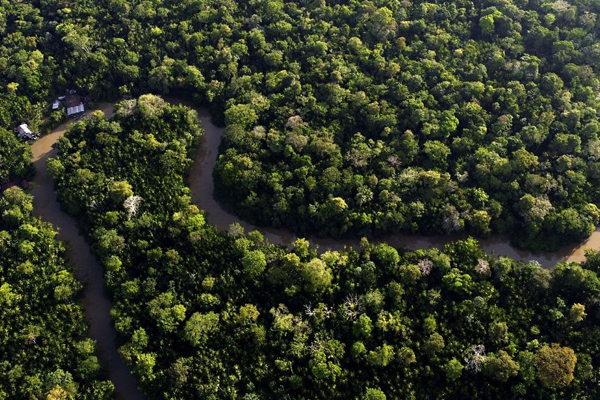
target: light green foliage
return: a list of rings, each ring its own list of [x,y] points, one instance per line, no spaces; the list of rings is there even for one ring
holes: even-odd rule
[[[444,372],[445,373],[448,380],[452,381],[456,380],[461,377],[464,367],[461,363],[461,362],[454,358],[453,358],[445,364],[443,368]]]
[[[569,314],[570,319],[575,323],[583,321],[584,319],[587,315],[585,311],[585,306],[581,304],[577,303],[572,305]]]
[[[324,261],[318,258],[314,258],[300,268],[302,268],[301,274],[304,284],[304,286],[308,292],[320,292],[328,288],[331,284],[333,277],[331,271]]]
[[[490,377],[501,382],[507,382],[509,378],[516,376],[519,370],[519,364],[514,361],[504,350],[500,350],[497,354],[492,354],[488,355],[483,364],[483,372]]]
[[[156,320],[158,327],[166,332],[171,332],[175,330],[181,321],[185,320],[186,315],[185,314],[186,310],[184,306],[180,304],[176,304],[176,300],[172,292],[168,292],[160,295],[149,302],[148,307],[149,315]]]
[[[206,343],[212,333],[218,329],[219,319],[219,315],[213,312],[210,312],[206,314],[198,313],[194,313],[186,323],[184,331],[184,336],[188,342],[194,346],[200,346]]]
[[[250,105],[246,104],[238,104],[230,107],[225,113],[225,121],[227,125],[237,125],[243,128],[250,128],[257,122],[258,118],[255,111]]]
[[[247,253],[242,259],[242,264],[245,272],[247,276],[251,279],[255,279],[259,277],[265,269],[267,264],[264,253],[259,250],[254,250]]]
[[[118,181],[114,182],[110,189],[110,196],[112,200],[116,203],[122,204],[127,198],[133,195],[133,191],[131,185],[126,181]]]
[[[353,323],[353,334],[359,339],[369,339],[373,328],[372,321],[367,315],[363,314]]]
[[[367,388],[366,392],[362,399],[365,400],[385,400],[388,398],[387,397],[384,392],[379,389],[371,388]]]

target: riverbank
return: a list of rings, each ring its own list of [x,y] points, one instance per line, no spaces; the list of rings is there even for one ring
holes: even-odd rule
[[[294,233],[286,229],[277,229],[265,227],[258,227],[242,220],[230,213],[215,200],[214,193],[214,182],[212,176],[218,156],[218,151],[224,129],[213,124],[208,110],[196,107],[189,101],[174,97],[164,98],[173,103],[186,105],[196,110],[205,132],[194,158],[194,162],[189,171],[188,182],[192,192],[192,200],[201,209],[207,212],[207,222],[221,230],[225,230],[233,223],[239,223],[246,231],[259,230],[270,242],[276,244],[289,245],[298,238]],[[509,237],[496,235],[486,239],[479,239],[480,244],[485,251],[495,256],[505,256],[526,261],[536,260],[545,268],[553,268],[558,262],[567,261],[582,262],[585,258],[584,251],[587,247],[596,249],[600,248],[600,231],[595,231],[585,243],[562,247],[559,251],[554,253],[546,252],[537,253],[519,249],[511,245]],[[431,236],[424,236],[399,234],[381,236],[371,241],[376,242],[385,242],[395,247],[413,250],[423,248],[441,247],[450,242],[467,238],[468,234],[462,234]],[[349,247],[358,249],[360,245],[360,239],[345,239],[341,240],[308,236],[308,240],[322,249],[343,250]]]
[[[73,265],[77,278],[86,285],[83,292],[86,320],[90,327],[90,337],[96,340],[100,359],[116,389],[118,399],[142,399],[135,379],[119,356],[115,343],[116,334],[110,318],[111,302],[104,292],[104,271],[94,258],[88,245],[80,234],[74,219],[62,211],[54,193],[54,183],[49,175],[46,164],[49,157],[53,157],[56,153],[52,146],[74,121],[69,121],[32,144],[33,160],[37,173],[31,187],[31,192],[34,196],[34,213],[59,228],[59,239],[69,242],[68,261]],[[224,129],[213,124],[208,110],[194,106],[191,102],[179,98],[165,97],[168,101],[189,106],[197,111],[205,133],[195,154],[193,163],[189,171],[188,183],[191,189],[193,202],[207,212],[207,221],[218,229],[225,230],[233,223],[240,223],[246,231],[258,230],[272,243],[290,246],[298,237],[289,230],[258,227],[241,220],[221,206],[214,198],[214,184],[212,176],[218,155],[218,150]],[[517,259],[538,261],[545,267],[550,268],[560,261],[584,261],[584,249],[590,247],[595,249],[600,248],[600,231],[596,231],[584,244],[565,247],[556,253],[535,253],[514,248],[507,237],[498,236],[480,241],[482,248],[494,256],[507,256]],[[371,240],[375,242],[386,242],[392,246],[410,249],[440,247],[449,242],[466,238],[467,234],[429,237],[397,234]],[[307,240],[323,249],[342,250],[349,247],[359,248],[360,239],[338,240],[308,236]],[[100,103],[98,108],[110,119],[113,114],[113,105],[109,103]]]
[[[117,400],[133,400],[144,399],[138,389],[136,380],[120,357],[115,344],[116,334],[110,316],[112,304],[104,291],[104,271],[93,255],[89,246],[80,234],[75,220],[70,216],[62,211],[54,193],[54,183],[48,172],[47,165],[48,158],[55,156],[57,151],[51,147],[66,131],[74,121],[68,121],[32,144],[33,157],[32,161],[36,170],[36,175],[31,183],[31,193],[34,197],[34,214],[46,221],[52,223],[59,231],[58,239],[67,242],[67,260],[73,268],[77,279],[84,284],[83,295],[83,301],[86,321],[89,327],[89,335],[97,344],[97,353],[102,365],[108,372],[109,379],[114,383]],[[111,103],[101,103],[97,106],[110,119],[113,114],[113,108]]]

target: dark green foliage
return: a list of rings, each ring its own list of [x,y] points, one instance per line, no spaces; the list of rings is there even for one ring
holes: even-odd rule
[[[600,221],[599,39],[598,1],[490,2],[485,0],[452,2],[227,0],[68,2],[49,0],[38,2],[0,0],[0,126],[10,131],[22,121],[37,125],[49,100],[71,87],[96,99],[178,91],[210,106],[216,120],[228,125],[215,174],[220,197],[235,206],[236,213],[252,221],[325,235],[357,235],[389,232],[448,233],[466,231],[482,236],[505,231],[522,247],[551,248],[587,237]],[[49,163],[64,208],[76,216],[106,269],[106,280],[115,300],[114,317],[123,355],[151,398],[445,399],[600,398],[593,372],[599,368],[599,254],[590,254],[587,263],[560,265],[552,272],[504,258],[491,260],[472,239],[439,250],[404,252],[365,242],[361,251],[318,253],[301,239],[290,250],[263,244],[256,233],[237,237],[215,232],[192,203],[182,178],[200,131],[192,112],[168,105],[155,96],[122,102],[113,123],[96,114],[58,143],[61,156]],[[7,396],[63,398],[75,389],[89,398],[101,398],[103,383],[91,390],[95,363],[86,358],[77,373],[71,367],[36,373],[39,364],[19,370],[4,362]],[[27,177],[27,150],[0,130],[0,181]],[[18,230],[29,217],[29,207],[8,205],[1,214],[3,231]],[[40,306],[69,305],[77,287],[60,283]],[[11,286],[0,286],[0,302],[18,301]],[[17,284],[34,283],[33,294],[54,282],[26,280]],[[17,251],[26,252],[39,243],[23,239]],[[74,354],[61,348],[52,350],[61,362]],[[566,366],[556,362],[555,353],[570,356]],[[82,329],[80,313],[66,322]],[[47,311],[57,322],[62,311]],[[81,354],[92,354],[86,341]]]
[[[599,69],[600,57],[598,3],[593,1],[513,2],[496,3],[483,0],[451,2],[343,1],[284,2],[269,0],[199,0],[173,3],[162,0],[133,4],[120,0],[92,5],[51,0],[38,3],[2,2],[0,18],[0,84],[7,92],[0,96],[0,125],[10,129],[23,120],[40,121],[41,109],[56,94],[72,87],[97,99],[145,93],[184,93],[210,106],[216,120],[228,125],[216,174],[220,197],[233,205],[236,213],[248,220],[323,235],[356,235],[402,231],[426,234],[467,231],[480,236],[506,232],[522,247],[550,249],[588,237],[600,220],[600,178]]]
[[[33,175],[34,170],[31,161],[31,149],[26,145],[21,143],[17,140],[16,135],[1,128],[0,129],[0,186],[10,181],[19,182],[23,179],[30,179]]]
[[[95,353],[95,343],[86,337],[87,331],[82,304],[77,299],[81,286],[65,263],[63,256],[66,248],[55,239],[56,233],[51,226],[32,216],[32,198],[17,188],[10,188],[0,197],[0,355],[0,399],[70,399],[107,400],[113,398],[113,384],[106,380]]]
[[[116,305],[113,314],[121,345],[120,352],[137,374],[149,398],[200,398],[215,399],[291,397],[300,399],[469,398],[503,399],[594,398],[600,395],[590,372],[598,367],[600,314],[595,299],[600,293],[595,254],[582,266],[562,263],[552,272],[541,269],[535,262],[525,263],[485,255],[473,238],[438,249],[401,252],[386,245],[372,245],[364,240],[360,251],[319,253],[301,238],[290,249],[264,244],[261,234],[234,235],[214,231],[190,202],[181,172],[157,177],[156,166],[175,142],[181,143],[180,156],[185,158],[198,134],[197,124],[185,107],[163,106],[163,116],[140,115],[139,102],[124,103],[113,123],[96,116],[68,131],[63,149],[56,162],[63,166],[57,177],[59,195],[75,210],[107,270],[106,277]],[[546,377],[565,369],[538,355],[541,349],[554,343],[573,351],[579,361],[573,373],[570,363],[565,373],[574,375],[566,386],[550,387]],[[131,215],[103,189],[119,181],[129,181],[132,193],[143,198],[139,212]],[[115,140],[98,140],[108,131],[113,131]],[[83,170],[95,178],[82,183],[80,176]]]

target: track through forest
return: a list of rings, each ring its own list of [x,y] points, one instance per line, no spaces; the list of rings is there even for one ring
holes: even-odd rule
[[[33,162],[37,171],[31,191],[34,196],[34,213],[46,221],[50,222],[59,229],[59,239],[69,242],[68,261],[73,265],[77,278],[86,285],[83,291],[86,320],[90,327],[90,337],[96,341],[99,357],[115,387],[118,399],[134,400],[143,398],[138,389],[136,380],[120,357],[115,344],[116,333],[110,317],[111,302],[104,292],[104,271],[92,254],[89,246],[79,232],[75,220],[61,209],[54,192],[54,183],[48,172],[46,164],[48,159],[57,153],[51,146],[64,134],[71,122],[67,122],[33,144]],[[298,237],[289,230],[257,227],[240,219],[223,208],[214,198],[214,184],[212,175],[218,155],[218,150],[224,129],[213,124],[207,109],[196,107],[188,101],[175,97],[165,97],[168,102],[187,105],[197,111],[205,132],[191,167],[188,180],[192,193],[192,198],[207,214],[207,221],[218,229],[225,230],[233,223],[240,223],[247,232],[258,229],[271,243],[289,245]],[[557,253],[536,253],[520,250],[510,245],[508,237],[498,236],[480,240],[482,248],[490,254],[526,260],[536,260],[548,269],[561,261],[583,261],[585,248],[600,248],[600,231],[596,231],[586,242],[580,245],[564,247]],[[451,241],[465,238],[465,235],[451,235],[427,237],[397,234],[382,237],[373,240],[387,243],[393,246],[411,249],[439,247]],[[337,239],[307,237],[311,242],[323,249],[341,250],[348,247],[359,247],[360,239]],[[113,114],[113,103],[101,103],[98,108],[110,119]]]

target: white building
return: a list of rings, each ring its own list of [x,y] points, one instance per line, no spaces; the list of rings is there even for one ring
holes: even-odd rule
[[[18,135],[19,137],[30,140],[34,140],[36,137],[30,129],[28,125],[26,124],[22,124],[17,127]]]
[[[84,113],[85,109],[84,103],[81,96],[75,94],[71,94],[65,97],[65,101],[67,116]]]
[[[75,106],[67,107],[67,116],[72,116],[70,115],[82,113],[86,110],[85,109],[84,104],[82,103],[79,104]]]

